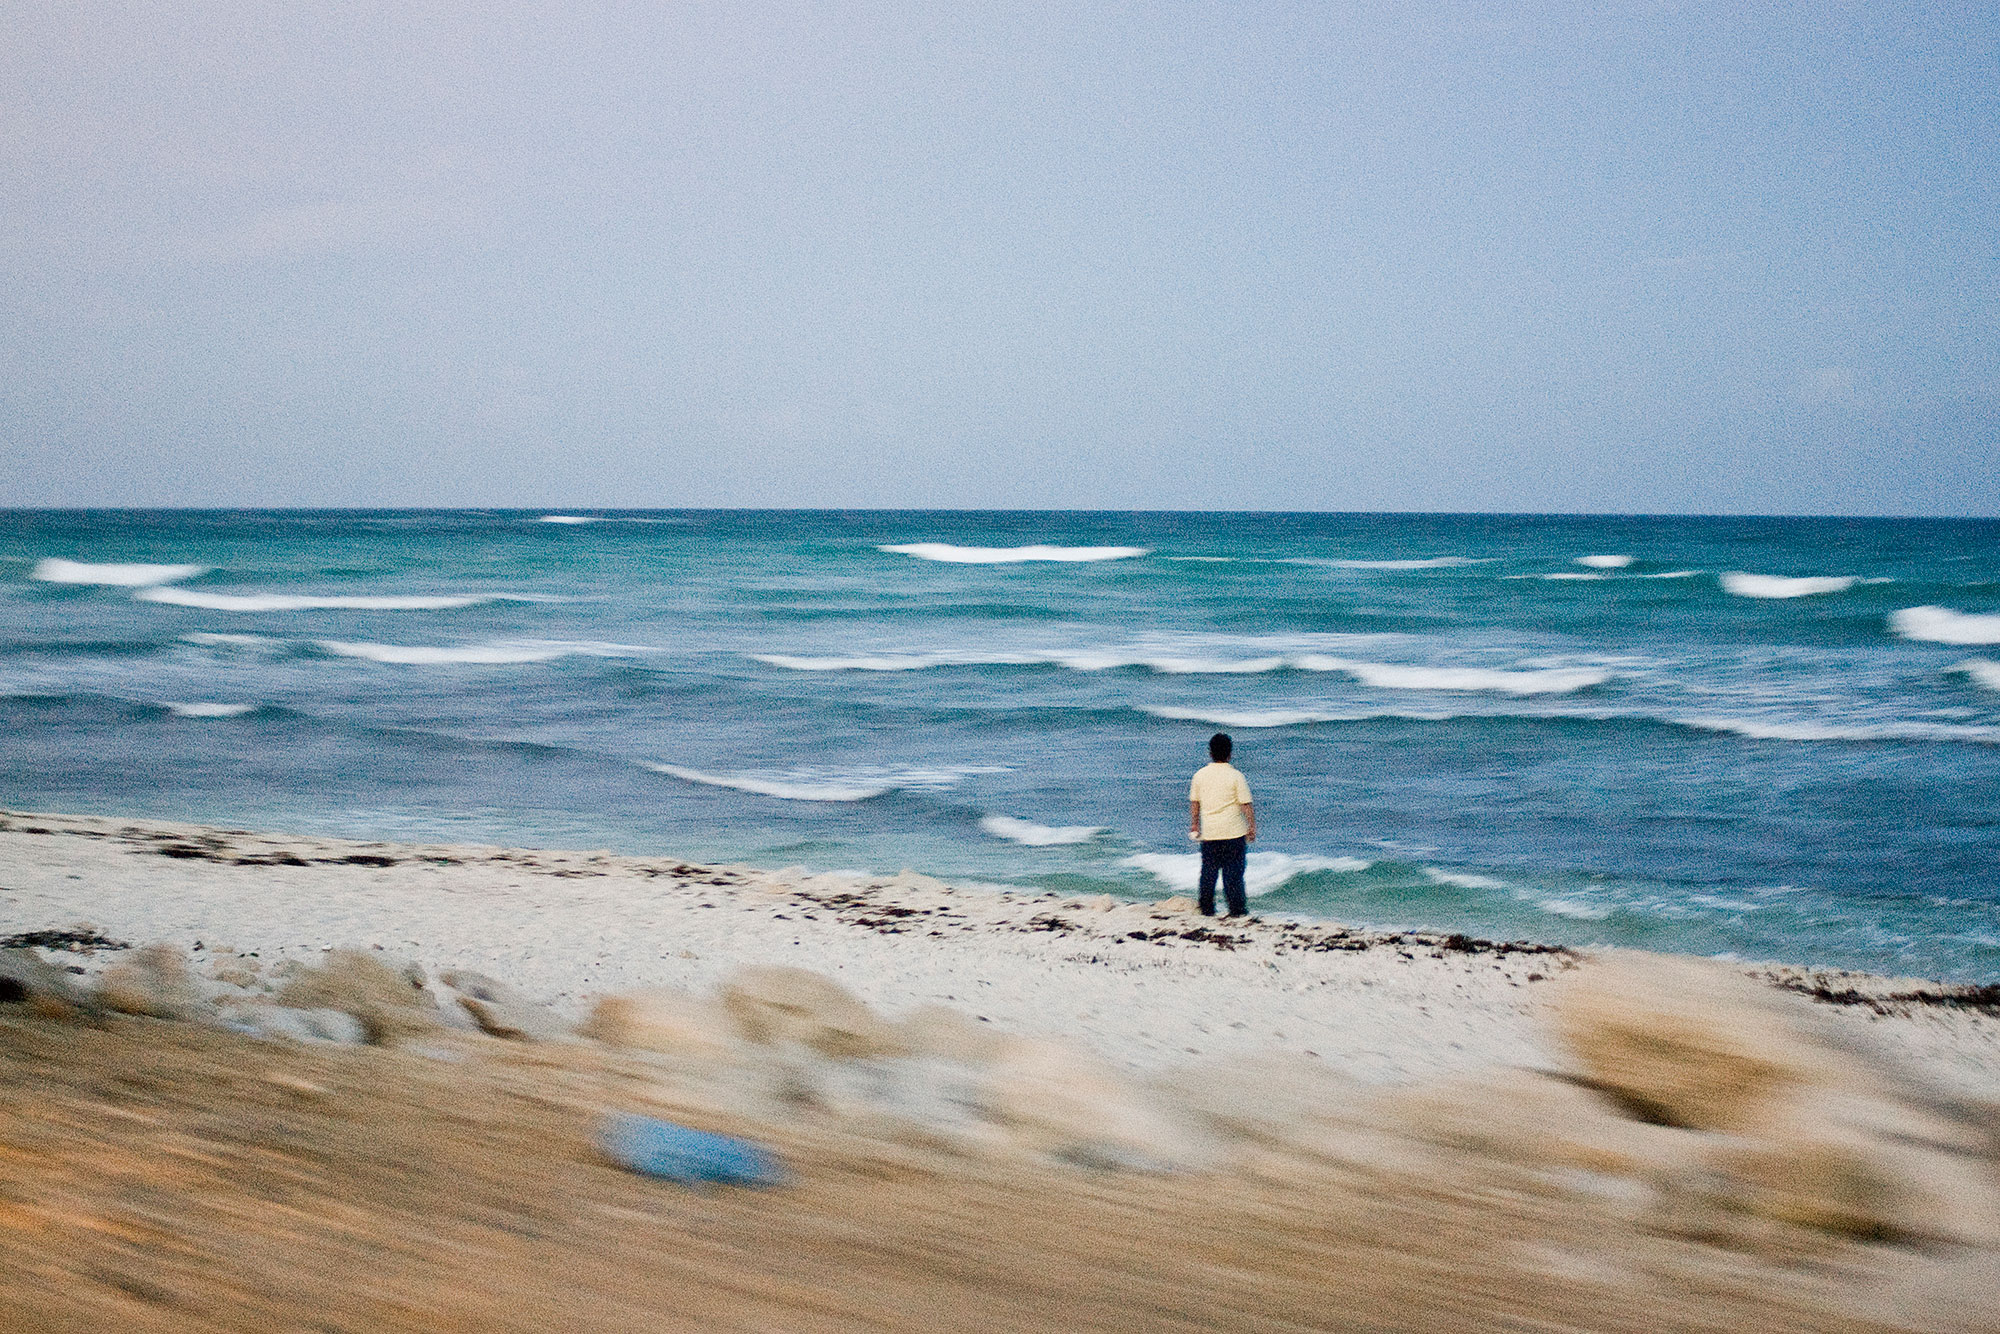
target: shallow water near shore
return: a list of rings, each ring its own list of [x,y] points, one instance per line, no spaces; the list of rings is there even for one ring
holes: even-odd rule
[[[2000,523],[1392,516],[658,512],[14,512],[0,514],[0,804],[377,837],[592,847],[814,869],[921,870],[996,884],[1152,897],[1190,885],[1184,785],[1211,730],[1234,733],[1265,832],[1250,871],[1259,911],[1993,980],[2000,967]]]

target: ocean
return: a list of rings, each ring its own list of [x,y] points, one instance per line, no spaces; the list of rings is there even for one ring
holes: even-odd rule
[[[1212,731],[1230,731],[1259,809],[1250,880],[1255,912],[1860,968],[1985,982],[2000,980],[2000,521],[1147,513],[0,511],[0,805],[386,839],[548,845],[828,870],[920,870],[960,882],[1139,897],[1192,891],[1185,790]]]

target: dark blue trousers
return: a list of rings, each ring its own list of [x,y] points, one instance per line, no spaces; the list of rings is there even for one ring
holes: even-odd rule
[[[1247,859],[1247,838],[1239,837],[1234,839],[1206,840],[1201,843],[1201,867],[1199,883],[1199,910],[1204,915],[1213,915],[1215,908],[1215,888],[1218,874],[1222,881],[1227,910],[1230,917],[1247,914],[1247,897],[1245,885],[1245,870]]]

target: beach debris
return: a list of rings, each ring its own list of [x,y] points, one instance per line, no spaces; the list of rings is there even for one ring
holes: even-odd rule
[[[303,1008],[260,1004],[231,1006],[224,1021],[224,1027],[260,1038],[286,1038],[298,1041],[349,1045],[366,1043],[369,1039],[367,1028],[359,1018],[342,1010],[326,1007]]]
[[[605,996],[598,1001],[579,1030],[580,1035],[615,1047],[704,1060],[724,1060],[733,1056],[736,1044],[729,1014],[716,1003],[675,988],[658,988]]]
[[[111,939],[89,924],[81,923],[71,928],[35,930],[0,937],[0,951],[15,949],[39,949],[89,954],[99,950],[129,950],[130,943]]]
[[[529,1000],[498,980],[470,970],[453,970],[443,974],[439,981],[454,994],[452,998],[462,1010],[470,1016],[482,1032],[505,1039],[523,1041],[550,1041],[569,1036],[568,1026],[549,1008]]]
[[[860,1059],[901,1054],[904,1043],[896,1028],[878,1016],[860,999],[826,976],[803,969],[783,966],[755,965],[740,969],[721,987],[721,1001],[745,1038],[762,1046],[793,1042],[835,1059]]]
[[[174,1020],[192,1019],[203,1009],[203,999],[188,968],[185,955],[178,947],[164,943],[155,943],[136,948],[106,969],[100,980],[93,999],[104,1009],[128,1014]]]
[[[376,955],[350,950],[330,950],[320,965],[294,972],[275,996],[279,1005],[297,1008],[337,1008],[362,1022],[371,1043],[383,1043],[433,1030],[441,1023],[421,969],[410,963],[395,968]]]
[[[70,974],[46,960],[33,948],[0,948],[0,1003],[27,1004],[33,1007],[63,1011],[81,1004],[83,999]]]
[[[660,1119],[632,1114],[617,1114],[606,1117],[599,1136],[600,1147],[614,1163],[636,1173],[691,1185],[722,1184],[768,1187],[784,1184],[787,1175],[775,1155],[748,1140],[702,1131]]]

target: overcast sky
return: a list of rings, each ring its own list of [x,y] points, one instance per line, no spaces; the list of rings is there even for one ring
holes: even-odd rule
[[[251,4],[0,2],[0,504],[1097,507],[2000,514],[2000,12],[1989,4],[1048,3]]]

